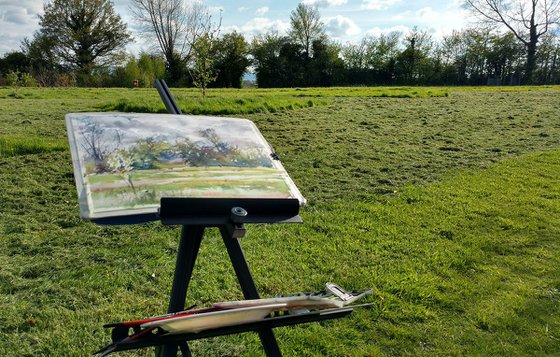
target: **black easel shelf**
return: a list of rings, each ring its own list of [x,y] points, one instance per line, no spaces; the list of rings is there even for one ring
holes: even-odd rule
[[[140,340],[133,340],[118,344],[111,352],[116,352],[158,346],[165,344],[178,344],[183,342],[220,336],[249,332],[265,328],[273,328],[293,325],[311,322],[315,322],[343,317],[349,315],[353,310],[352,306],[351,307],[338,308],[322,310],[305,313],[267,318],[261,321],[251,323],[206,330],[197,333],[177,334],[167,334],[169,335],[154,334]],[[113,330],[113,342],[116,343],[128,335],[128,328],[124,328],[121,332]]]

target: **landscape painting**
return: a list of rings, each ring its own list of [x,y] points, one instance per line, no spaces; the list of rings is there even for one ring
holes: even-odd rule
[[[271,148],[252,122],[244,119],[156,114],[79,113],[66,115],[66,121],[81,209],[81,216],[85,218],[98,218],[157,212],[161,197],[254,198],[297,198],[302,205],[305,201],[279,161],[275,159]]]

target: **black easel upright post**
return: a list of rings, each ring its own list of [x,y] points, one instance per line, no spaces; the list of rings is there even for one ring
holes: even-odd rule
[[[251,274],[239,241],[239,238],[234,238],[230,233],[232,230],[225,226],[221,226],[220,231],[229,256],[241,287],[245,299],[259,299],[260,297]],[[280,350],[273,332],[271,328],[262,328],[258,330],[260,339],[267,356],[281,356]]]
[[[178,312],[184,310],[187,290],[203,235],[205,225],[182,225],[182,232],[180,240],[168,313]],[[244,226],[235,221],[235,214],[233,210],[232,215],[233,219],[230,224],[218,226],[245,298],[250,299],[258,299],[259,295],[243,253],[237,235],[240,229],[244,232]],[[268,327],[263,327],[257,330],[266,355],[270,357],[282,356],[272,329]],[[156,87],[167,109],[170,114],[183,114],[170,92],[165,82],[158,79],[156,83]],[[182,342],[178,345],[174,344],[164,345],[157,353],[159,357],[176,357],[178,347],[180,347],[184,356],[191,356],[190,351],[186,342]]]
[[[184,310],[187,291],[191,279],[194,266],[203,236],[204,230],[204,226],[192,226],[182,225],[181,237],[178,250],[175,270],[169,306],[168,313],[178,312]],[[186,343],[182,343],[178,345],[164,345],[158,352],[159,357],[176,357],[177,353],[177,348],[180,347],[184,356],[190,356],[190,351]]]

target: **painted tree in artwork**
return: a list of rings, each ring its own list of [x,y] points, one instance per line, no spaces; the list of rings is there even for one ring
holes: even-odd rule
[[[134,168],[134,155],[128,150],[124,149],[120,149],[113,152],[108,156],[107,161],[107,167],[109,171],[116,175],[121,177],[127,185],[136,195],[136,189],[134,185],[131,173]]]
[[[191,141],[190,139],[186,138],[180,138],[173,146],[172,151],[174,155],[180,158],[186,165],[191,166],[197,166],[193,161],[194,157],[195,157],[198,150],[196,144]]]
[[[106,170],[106,161],[109,155],[119,148],[121,146],[123,135],[122,131],[116,129],[108,133],[105,127],[94,120],[87,120],[79,127],[78,131],[81,139],[80,144],[86,155],[85,159],[93,161],[96,172],[102,172]]]
[[[148,137],[137,140],[135,144],[129,149],[133,155],[135,159],[134,166],[138,169],[153,169],[157,168],[158,162],[160,158],[165,151],[169,149],[169,146],[166,142],[153,137]]]

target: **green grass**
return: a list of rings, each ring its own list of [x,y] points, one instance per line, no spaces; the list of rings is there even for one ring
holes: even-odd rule
[[[209,90],[206,98],[202,98],[196,89],[184,89],[174,90],[175,97],[181,109],[185,113],[197,115],[219,115],[269,113],[328,104],[330,101],[323,98],[348,97],[383,97],[406,98],[435,97],[448,96],[447,88],[394,87],[353,87],[349,88],[337,87],[335,88],[314,88],[239,90],[234,89],[224,90]],[[166,113],[166,109],[159,98],[152,95],[148,98],[144,97],[132,99],[124,98],[108,103],[100,108],[106,111]]]
[[[0,137],[0,157],[16,156],[20,155],[44,153],[55,151],[59,151],[68,150],[68,145],[66,141],[29,136],[23,137],[18,137],[11,136],[7,137]]]
[[[176,99],[183,113],[197,115],[222,115],[241,114],[264,113],[273,113],[278,111],[322,105],[327,102],[315,99],[287,98],[276,98],[269,96],[265,97],[245,98],[237,98],[233,97],[227,98],[214,97],[200,98],[189,98],[179,94]],[[134,101],[123,99],[103,105],[101,109],[105,111],[135,112],[146,113],[167,113],[166,109],[159,98],[152,98],[152,101],[140,100]]]
[[[367,95],[383,88],[357,88],[355,96],[338,96],[340,89],[316,90],[323,105],[241,115],[253,120],[273,146],[310,205],[302,209],[303,225],[250,225],[242,244],[262,296],[319,290],[327,280],[349,288],[373,288],[373,308],[356,310],[349,318],[275,330],[284,355],[340,356],[391,355],[560,355],[560,104],[558,87],[515,89],[441,88],[449,95],[436,97],[396,98]],[[0,157],[0,356],[63,355],[84,357],[111,340],[102,324],[165,313],[180,230],[155,223],[139,226],[105,227],[80,220],[69,151],[44,149]],[[65,140],[63,114],[72,111],[94,111],[119,98],[133,102],[150,93],[131,90],[21,90],[19,100],[0,90],[0,136],[21,144],[27,136],[62,145]],[[211,229],[203,242],[186,305],[206,300],[223,301],[242,297],[217,230]],[[194,342],[191,349],[196,356],[235,355],[263,355],[255,333]],[[274,90],[238,91],[237,97],[274,96]],[[296,96],[304,90],[278,90],[278,96]],[[153,356],[152,349],[122,355]],[[223,91],[223,97],[234,96],[235,91]]]

